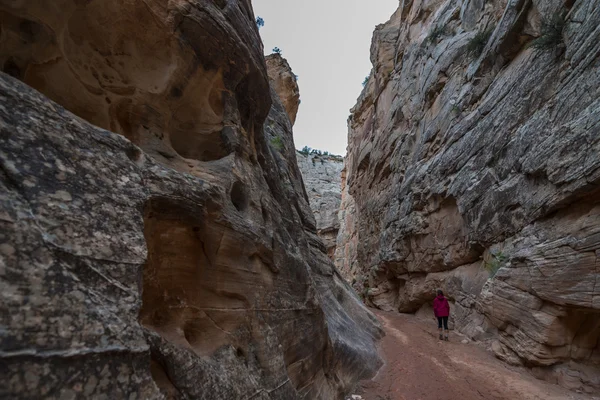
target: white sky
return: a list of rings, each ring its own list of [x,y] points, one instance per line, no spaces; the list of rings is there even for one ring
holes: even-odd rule
[[[371,71],[370,50],[372,34],[376,25],[386,22],[397,8],[399,0],[253,0],[254,14],[263,18],[266,24],[260,30],[267,55],[275,47],[279,47],[298,78],[301,102],[294,130],[295,145],[299,149],[306,146],[345,156],[347,141],[347,118],[362,89],[362,82]]]

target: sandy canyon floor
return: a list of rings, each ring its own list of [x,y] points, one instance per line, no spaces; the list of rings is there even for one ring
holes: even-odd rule
[[[589,400],[598,398],[572,392],[553,384],[536,379],[525,370],[508,366],[481,347],[472,343],[462,343],[463,337],[451,332],[449,342],[439,341],[437,335],[437,326],[433,318],[429,322],[419,319],[414,316],[389,312],[375,311],[387,333],[380,345],[380,351],[385,363],[379,372],[372,380],[361,382],[353,399],[374,400]]]

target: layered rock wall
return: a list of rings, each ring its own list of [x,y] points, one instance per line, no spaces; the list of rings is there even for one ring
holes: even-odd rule
[[[600,240],[600,86],[598,82],[600,67],[600,3],[596,0],[556,1],[471,1],[452,0],[427,2],[403,1],[391,20],[375,30],[371,52],[373,70],[349,121],[349,143],[342,206],[344,232],[338,240],[336,263],[370,305],[405,312],[425,311],[439,286],[446,290],[452,302],[454,326],[475,339],[490,339],[497,356],[509,362],[529,366],[540,376],[577,390],[600,392],[600,368]]]
[[[310,206],[315,216],[317,231],[326,246],[329,257],[333,260],[336,247],[336,243],[339,229],[340,228],[338,215],[341,201],[341,173],[343,166],[343,159],[337,156],[321,155],[312,154],[306,155],[297,152],[298,165],[301,172],[308,196]]]
[[[78,398],[339,399],[358,380],[373,374],[380,364],[373,342],[382,334],[378,324],[334,268],[319,237],[296,162],[290,120],[276,93],[270,87],[250,1],[113,2],[37,1],[1,3],[0,61],[4,71],[25,83],[0,73],[0,313],[3,327],[0,333],[0,398]]]

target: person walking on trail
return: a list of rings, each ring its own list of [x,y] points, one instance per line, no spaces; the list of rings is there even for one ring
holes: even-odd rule
[[[442,290],[437,290],[437,296],[434,300],[433,305],[434,314],[438,321],[439,339],[448,341],[448,320],[450,308],[447,298],[444,295]],[[443,335],[442,327],[443,327],[445,335]]]

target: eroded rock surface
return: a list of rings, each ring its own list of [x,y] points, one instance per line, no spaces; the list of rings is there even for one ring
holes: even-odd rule
[[[270,90],[261,45],[249,1],[208,2],[182,1],[165,4],[156,1],[56,2],[2,2],[0,56],[4,70],[37,89],[61,105],[7,75],[0,73],[0,313],[3,327],[0,333],[0,398],[80,398],[317,399],[340,398],[358,380],[372,375],[380,364],[373,342],[382,334],[374,317],[363,305],[334,268],[318,235],[296,162],[290,121],[276,94]]]
[[[267,66],[267,71],[271,85],[279,97],[288,115],[292,125],[294,125],[299,107],[300,103],[300,97],[299,88],[297,82],[297,77],[293,72],[287,60],[277,53],[273,53],[265,58]]]
[[[322,238],[326,246],[329,257],[333,260],[336,247],[336,242],[339,229],[339,219],[338,215],[341,201],[341,173],[343,166],[343,158],[338,156],[321,155],[313,154],[305,155],[298,152],[296,155],[308,196],[311,209],[315,217],[318,235]]]
[[[445,288],[453,303],[454,326],[475,339],[490,339],[495,354],[509,362],[532,367],[536,374],[576,390],[600,393],[600,239],[600,83],[600,4],[597,0],[557,1],[404,1],[389,22],[376,28],[371,51],[373,71],[351,117],[342,206],[343,222],[336,255],[337,266],[371,305],[387,310],[425,313],[437,287]],[[548,45],[542,50],[529,46],[539,37]],[[499,271],[490,281],[485,266]]]

